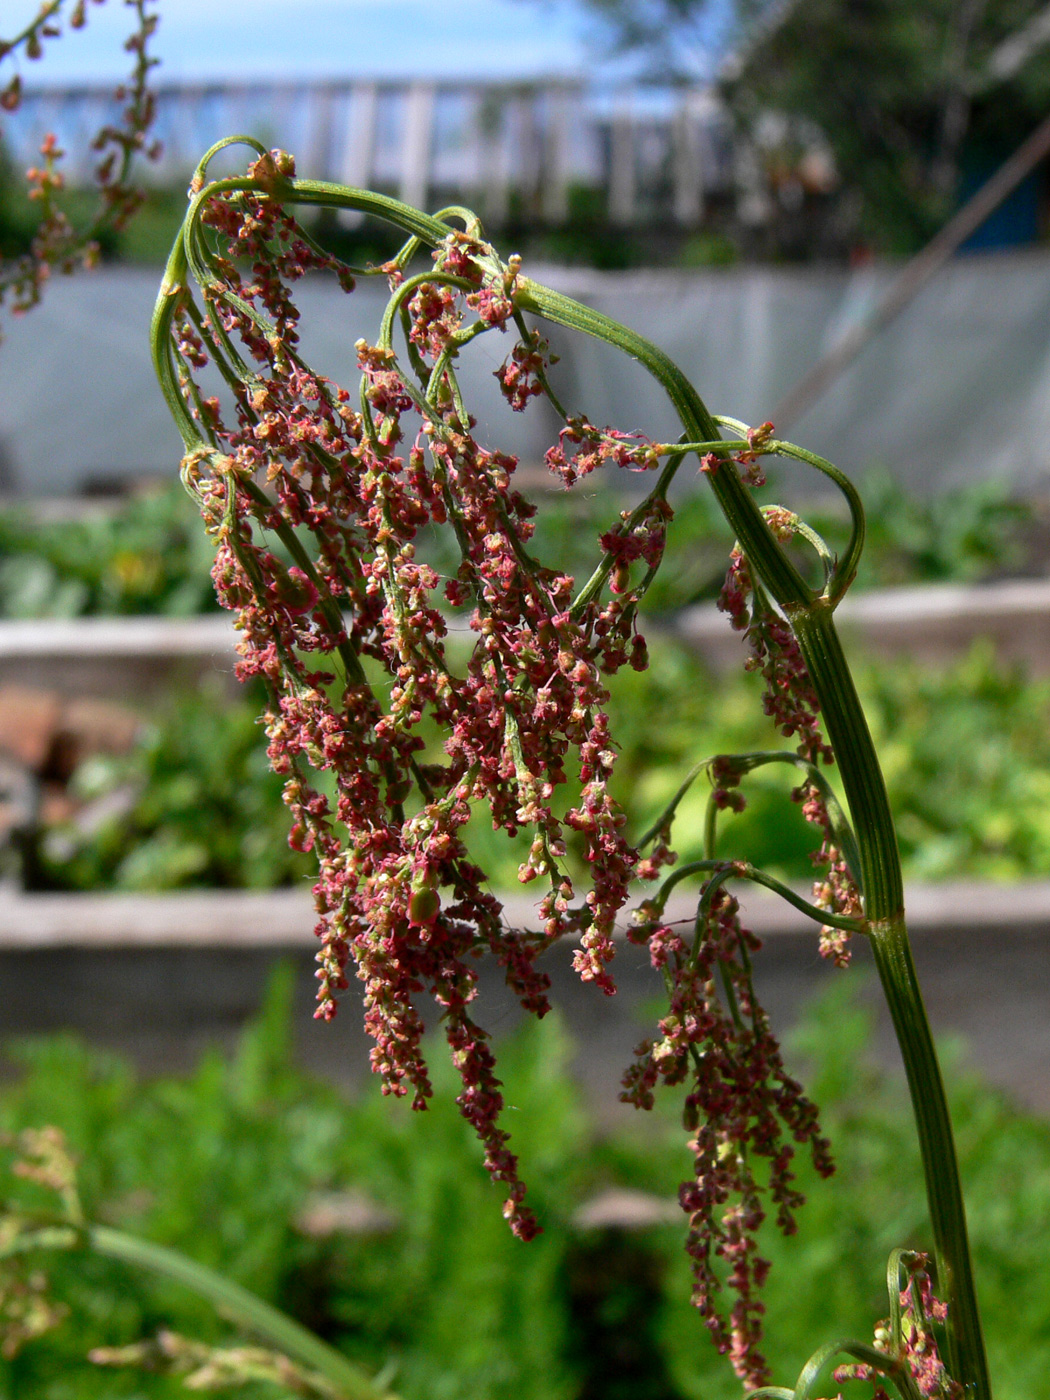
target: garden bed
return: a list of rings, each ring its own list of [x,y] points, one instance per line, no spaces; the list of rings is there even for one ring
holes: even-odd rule
[[[276,890],[188,889],[165,893],[23,893],[10,886],[0,891],[0,965],[7,994],[6,1031],[13,1034],[71,1026],[102,1043],[129,1050],[148,1068],[188,1062],[210,1041],[230,1042],[258,1006],[273,963],[289,957],[297,969],[301,1053],[307,1062],[355,1082],[366,1072],[366,1048],[354,1007],[329,1029],[310,1022],[313,946],[311,901],[306,885]],[[1050,1025],[1050,984],[1045,950],[1050,933],[1050,881],[998,886],[970,881],[908,885],[909,913],[934,1021],[964,1034],[990,1077],[1031,1106],[1050,1114],[1050,1032],[1039,1045],[1036,1028]],[[148,705],[208,675],[227,677],[222,694],[237,695],[232,669],[234,632],[225,614],[183,618],[156,616],[0,621],[0,685],[39,686],[56,694]],[[948,663],[982,637],[990,640],[998,658],[1044,673],[1050,664],[1050,581],[1030,581],[885,590],[847,599],[840,612],[851,643],[877,655],[909,653],[925,661]],[[595,1096],[615,1096],[615,1078],[638,1033],[639,1006],[656,991],[635,949],[621,949],[621,995],[609,1001],[578,985],[564,956],[553,959],[560,1001],[569,1007],[587,1050],[577,1069]],[[800,1004],[835,975],[818,959],[811,925],[787,905],[751,895],[747,906],[767,943],[758,970],[775,1015],[792,1020]],[[718,669],[740,662],[739,639],[712,605],[683,610],[668,628]],[[493,985],[484,994],[497,1000],[505,1027],[517,1019],[504,991]],[[518,894],[507,901],[514,921],[529,922],[530,901]],[[982,973],[982,997],[964,995],[959,978]],[[878,1043],[890,1054],[888,1033]]]
[[[174,683],[214,671],[231,675],[235,634],[229,615],[215,614],[192,617],[152,616],[0,619],[0,684],[38,685],[68,694],[87,694],[124,700],[160,694]],[[1050,667],[1050,579],[1025,579],[967,585],[949,583],[879,590],[848,596],[837,610],[846,638],[880,655],[909,654],[933,663],[945,662],[966,652],[977,639],[988,638],[1001,662],[1022,664],[1034,673],[1045,674]],[[684,609],[659,625],[700,653],[709,664],[720,669],[740,664],[742,642],[713,603]]]
[[[228,674],[232,688],[235,633],[228,613],[187,617],[143,616],[93,616],[72,618],[0,619],[0,683],[54,691],[62,695],[91,696],[135,703],[167,693],[173,685],[190,683],[205,673]]]
[[[0,887],[0,952],[86,948],[111,951],[177,945],[233,951],[239,949],[312,950],[312,902],[308,887],[273,890],[188,890],[169,893],[31,893]],[[1050,880],[1003,885],[974,881],[908,885],[907,902],[910,930],[917,936],[960,933],[1019,934],[1050,933]],[[812,920],[777,897],[749,889],[740,901],[763,937],[776,939],[808,934],[813,930]],[[536,926],[535,903],[522,893],[500,894],[509,924],[516,926]],[[666,906],[671,920],[686,920],[695,910],[695,896],[672,894]]]

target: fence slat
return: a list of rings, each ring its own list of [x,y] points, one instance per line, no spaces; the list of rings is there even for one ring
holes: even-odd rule
[[[634,114],[630,104],[622,104],[613,113],[610,129],[610,157],[608,181],[609,197],[608,207],[610,220],[615,224],[627,225],[633,222],[637,195],[637,185]]]
[[[677,222],[687,227],[696,225],[702,220],[704,211],[703,157],[696,104],[691,93],[685,93],[679,102],[673,117],[672,140],[674,187],[674,215]]]
[[[546,174],[541,195],[541,205],[543,216],[548,222],[559,223],[567,219],[569,211],[571,91],[564,85],[556,85],[548,89],[549,119]]]
[[[400,191],[400,197],[404,202],[419,208],[425,207],[430,181],[435,93],[435,85],[428,82],[415,82],[410,85],[406,95]]]
[[[352,87],[349,119],[346,129],[346,142],[342,151],[340,178],[343,183],[358,188],[368,188],[372,177],[376,136],[378,104],[378,91],[375,82],[360,82]]]

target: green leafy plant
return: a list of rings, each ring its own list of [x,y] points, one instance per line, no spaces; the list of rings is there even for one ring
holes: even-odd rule
[[[0,510],[0,616],[19,618],[135,613],[185,616],[217,609],[210,571],[212,552],[183,489],[161,486],[117,504],[90,503],[74,519],[39,519],[23,507]],[[1000,482],[953,488],[926,502],[911,495],[885,474],[871,473],[862,485],[870,510],[869,538],[857,584],[861,588],[940,582],[975,582],[1004,569],[1032,571],[1037,565],[1024,541],[1035,519],[1030,505],[1011,499]],[[647,594],[647,610],[659,614],[716,597],[721,585],[726,539],[724,524],[707,496],[694,490],[674,503],[679,529],[669,543],[667,560]],[[537,548],[574,576],[587,569],[590,548],[612,513],[637,503],[637,496],[621,496],[611,480],[590,494],[549,492],[536,522]],[[454,555],[439,532],[422,530],[418,545],[420,556],[442,573],[454,564]],[[811,513],[820,533],[833,536],[843,521],[825,508]]]
[[[52,133],[46,134],[40,149],[40,163],[26,171],[25,197],[36,209],[26,228],[19,220],[0,228],[0,237],[7,246],[0,248],[0,305],[8,298],[15,315],[37,304],[53,271],[69,273],[96,262],[103,244],[123,228],[142,200],[137,182],[139,157],[159,155],[160,146],[147,140],[155,113],[155,97],[150,86],[150,73],[157,63],[150,46],[159,20],[150,0],[127,0],[134,13],[134,26],[124,46],[132,58],[128,83],[117,88],[116,101],[124,104],[116,121],[106,121],[93,139],[91,149],[100,157],[94,172],[97,197],[89,201],[67,199],[62,161],[65,154]],[[83,30],[89,15],[87,0],[44,0],[21,30],[0,42],[0,59],[40,61],[48,45],[68,30]],[[23,92],[23,73],[17,68],[0,90],[0,111],[13,112],[20,106]]]
[[[282,782],[269,770],[260,741],[256,704],[228,704],[220,686],[206,685],[171,698],[151,723],[146,724],[133,752],[123,757],[92,756],[75,772],[70,789],[81,804],[75,816],[35,834],[34,881],[54,888],[160,890],[189,886],[271,888],[293,883],[310,872],[307,857],[289,848],[281,803]]]
[[[993,480],[979,481],[924,498],[910,495],[885,470],[869,472],[862,483],[869,523],[863,572],[864,586],[890,586],[934,582],[973,582],[992,574],[1013,571],[1026,564],[1025,534],[1036,522],[1031,506],[1012,498],[1004,482]],[[817,518],[814,523],[823,531],[832,524]]]
[[[75,518],[58,521],[36,520],[23,508],[0,511],[0,615],[19,618],[68,617],[90,614],[155,614],[183,616],[212,611],[216,605],[209,575],[210,551],[196,528],[183,493],[168,488],[133,497],[115,509],[96,506]]]
[[[39,834],[35,881],[66,889],[282,886],[309,875],[310,858],[287,848],[280,781],[266,765],[257,721],[259,698],[250,694],[237,701],[207,688],[181,692],[150,717],[134,750],[126,758],[86,758],[72,779],[71,794],[82,804],[75,819],[52,822]],[[979,647],[953,666],[935,669],[899,658],[895,665],[858,667],[857,682],[882,758],[906,876],[916,879],[1036,879],[1050,864],[1050,686],[999,666],[987,647]],[[611,724],[620,744],[614,791],[632,830],[642,830],[670,801],[697,753],[737,752],[765,747],[775,739],[772,724],[759,710],[760,684],[755,676],[713,677],[697,657],[671,641],[655,638],[649,672],[624,674],[609,702]],[[800,811],[783,811],[784,774],[756,775],[745,810],[724,818],[723,849],[747,848],[755,862],[786,880],[804,882],[812,873],[813,834]],[[497,889],[512,888],[525,849],[502,838],[479,813],[471,826],[471,845]],[[706,791],[694,785],[678,805],[682,860],[702,859]]]

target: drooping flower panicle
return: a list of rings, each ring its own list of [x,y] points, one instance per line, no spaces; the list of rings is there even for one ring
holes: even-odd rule
[[[754,582],[746,557],[737,545],[732,552],[729,569],[718,602],[736,630],[745,632],[750,652],[745,668],[761,673],[764,683],[763,706],[783,736],[797,739],[797,754],[814,769],[835,762],[833,753],[820,728],[820,705],[796,640],[787,621],[776,612]],[[861,916],[862,903],[854,872],[850,870],[838,841],[825,797],[815,780],[808,778],[791,793],[807,820],[821,832],[821,845],[813,855],[814,864],[824,871],[812,887],[816,906],[845,916]],[[846,966],[850,960],[849,933],[826,925],[821,931],[820,952],[839,966]],[[780,507],[767,507],[764,513],[773,533],[786,543],[797,530],[798,517]]]
[[[874,1346],[907,1368],[923,1400],[963,1400],[965,1389],[948,1374],[940,1353],[934,1324],[943,1326],[947,1318],[947,1305],[934,1295],[928,1257],[924,1254],[896,1251],[907,1272],[907,1281],[899,1293],[899,1317],[897,1338],[890,1319],[882,1320],[875,1329]],[[834,1379],[839,1383],[855,1380],[872,1382],[876,1397],[887,1394],[880,1382],[880,1373],[873,1364],[857,1363],[835,1368]]]
[[[525,1009],[544,1014],[549,983],[535,959],[555,938],[576,936],[579,975],[611,994],[612,933],[638,862],[609,789],[616,753],[605,709],[608,677],[624,664],[645,665],[629,585],[632,562],[657,562],[669,508],[662,504],[602,538],[612,587],[579,604],[572,578],[531,558],[534,507],[514,488],[515,458],[480,446],[462,407],[452,365],[472,310],[488,328],[502,329],[514,309],[505,287],[490,297],[479,266],[492,250],[456,230],[436,252],[433,277],[407,284],[399,268],[388,269],[404,309],[417,375],[410,377],[389,343],[357,344],[362,391],[354,408],[349,392],[308,369],[298,352],[298,316],[288,288],[308,271],[334,271],[349,289],[351,277],[305,238],[275,199],[241,196],[210,201],[203,222],[222,236],[201,312],[186,304],[178,320],[177,356],[183,387],[211,447],[190,454],[183,470],[216,539],[215,581],[221,602],[239,612],[238,675],[263,677],[274,696],[267,720],[271,763],[286,776],[294,843],[317,854],[321,873],[315,889],[321,942],[319,1015],[331,1017],[351,963],[363,983],[373,1062],[389,1090],[422,1105],[431,1090],[420,1047],[425,1022],[415,1000],[424,991],[436,1000],[463,1085],[460,1106],[486,1144],[489,1169],[509,1186],[508,1214],[520,1234],[534,1231],[503,1131],[496,1126],[502,1101],[485,1032],[471,1018],[480,952],[494,953]],[[480,804],[507,835],[533,832],[519,879],[546,881],[534,933],[511,930],[463,842],[463,827]],[[416,556],[420,532],[435,526],[453,533],[461,562],[445,579]],[[232,410],[196,387],[206,361],[216,359],[233,389]],[[578,901],[565,852],[574,838],[589,868],[589,891]],[[474,642],[464,664],[448,646],[449,619],[463,618]],[[434,724],[443,736],[440,753],[428,752],[422,729]],[[536,338],[514,363],[530,364],[542,351]],[[254,168],[277,180],[276,157],[266,156]],[[558,800],[575,782],[579,797]]]
[[[178,286],[168,355],[192,419],[183,474],[217,543],[214,576],[220,600],[239,615],[238,673],[267,683],[269,760],[285,778],[293,844],[317,855],[318,1015],[330,1018],[352,972],[361,981],[373,1063],[387,1090],[423,1108],[432,1090],[422,1051],[426,999],[435,1004],[462,1086],[457,1103],[483,1143],[489,1173],[506,1188],[506,1218],[523,1239],[537,1230],[500,1117],[503,1101],[489,1039],[475,1018],[479,957],[494,956],[522,1007],[543,1016],[550,983],[537,959],[555,940],[573,938],[577,973],[612,994],[613,927],[636,878],[653,879],[674,860],[668,820],[644,862],[629,841],[611,787],[618,752],[607,710],[609,680],[624,666],[649,664],[637,608],[663,557],[672,512],[666,490],[681,458],[643,437],[562,412],[548,381],[549,347],[522,314],[520,258],[502,264],[469,218],[466,231],[449,227],[424,274],[410,271],[415,241],[382,268],[350,270],[319,248],[284,208],[295,164],[284,152],[260,153],[246,181],[213,194],[200,174],[186,246],[204,301]],[[759,1290],[767,1270],[755,1238],[771,1200],[780,1229],[791,1232],[800,1198],[792,1179],[794,1145],[805,1145],[822,1173],[831,1167],[814,1108],[788,1073],[751,983],[750,955],[759,946],[723,885],[735,866],[702,886],[693,940],[644,910],[633,931],[668,984],[669,1010],[625,1077],[625,1098],[646,1109],[658,1084],[683,1085],[695,1172],[682,1189],[698,1305],[716,1341],[748,1384],[762,1383]],[[606,465],[647,474],[671,458],[644,499],[597,539],[598,567],[585,584],[534,557],[533,507],[515,486],[516,458],[480,443],[456,376],[457,358],[478,335],[508,331],[517,337],[496,378],[513,411],[546,394],[565,422],[545,461],[566,487]],[[350,292],[356,272],[386,274],[392,297],[377,338],[357,342],[357,393],[314,372],[301,356],[292,286],[307,273],[334,276]],[[831,756],[819,732],[816,701],[787,623],[759,605],[746,558],[735,553],[724,598],[736,624],[747,627],[768,687],[768,713],[813,765]],[[511,928],[467,846],[467,824],[479,809],[507,836],[530,838],[518,879],[539,890],[533,929]],[[756,486],[772,428],[749,432],[746,449],[705,459],[704,471],[733,471]],[[445,575],[428,562],[427,539],[437,530],[451,538],[459,562]],[[739,772],[715,775],[717,806],[740,806]],[[791,528],[785,511],[769,520],[775,531]]]
[[[644,1041],[624,1079],[624,1101],[651,1108],[656,1085],[687,1085],[683,1118],[692,1136],[694,1175],[680,1190],[680,1202],[690,1221],[687,1248],[693,1262],[693,1298],[720,1351],[728,1353],[737,1375],[752,1389],[768,1381],[768,1369],[758,1349],[763,1307],[757,1295],[770,1266],[758,1253],[757,1234],[767,1214],[762,1201],[766,1190],[776,1207],[776,1224],[785,1234],[795,1233],[795,1213],[803,1198],[793,1184],[793,1143],[806,1145],[820,1174],[832,1172],[828,1143],[820,1134],[816,1109],[786,1071],[766,1015],[754,996],[749,959],[761,943],[741,925],[737,900],[717,884],[703,902],[691,942],[671,925],[640,923],[629,936],[648,943],[652,965],[663,973],[669,993],[669,1012],[659,1023],[660,1039]],[[726,1285],[735,1296],[727,1317],[719,1306],[723,1285],[714,1265],[719,1258],[726,1264]],[[766,1163],[766,1187],[755,1173],[759,1159]]]
[[[68,273],[97,263],[101,234],[121,229],[140,206],[144,194],[137,184],[134,167],[137,158],[156,159],[161,153],[160,143],[149,138],[157,103],[150,85],[150,73],[159,61],[150,51],[159,18],[153,7],[155,0],[126,0],[135,12],[135,27],[123,46],[133,59],[130,79],[116,89],[115,100],[122,105],[118,122],[107,121],[92,138],[91,149],[99,158],[94,171],[98,199],[94,215],[87,224],[78,228],[61,204],[65,182],[62,161],[65,154],[53,132],[45,135],[40,146],[40,162],[26,170],[27,195],[40,216],[27,253],[0,262],[0,304],[10,295],[13,314],[20,315],[38,303],[54,270]],[[47,44],[62,35],[64,20],[72,30],[84,29],[90,12],[86,0],[48,0],[14,40],[0,40],[0,62],[23,55],[30,61],[40,60]],[[15,112],[23,100],[22,74],[17,71],[7,80],[0,74],[0,111]]]

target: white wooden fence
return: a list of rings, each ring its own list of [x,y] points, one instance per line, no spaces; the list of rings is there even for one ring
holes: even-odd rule
[[[582,80],[559,79],[532,83],[346,81],[163,85],[159,87],[156,132],[165,154],[147,177],[158,185],[185,181],[200,153],[221,136],[243,131],[295,152],[302,173],[397,192],[405,201],[424,207],[454,196],[469,200],[496,227],[512,216],[531,222],[559,224],[570,215],[573,190],[590,192],[590,207],[622,226],[671,220],[687,229],[703,222],[706,199],[734,189],[734,154],[725,116],[711,92],[698,88],[659,90],[624,87],[611,94],[592,92]],[[88,181],[94,159],[89,142],[101,126],[119,115],[111,88],[94,85],[33,88],[4,126],[4,139],[17,164],[31,164],[44,133],[54,130],[67,154],[71,183]]]

